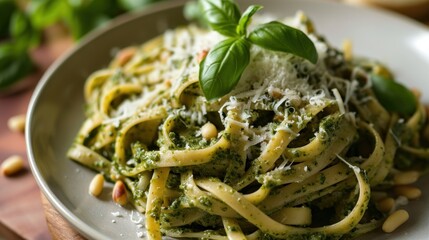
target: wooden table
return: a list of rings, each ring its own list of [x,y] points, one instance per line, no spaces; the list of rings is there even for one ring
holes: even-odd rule
[[[16,154],[22,156],[25,160],[25,169],[14,177],[7,177],[0,174],[0,239],[21,239],[40,240],[53,239],[49,231],[42,202],[41,193],[33,177],[27,160],[25,140],[24,134],[10,131],[7,126],[7,122],[10,117],[20,114],[25,114],[35,85],[43,74],[40,72],[30,76],[24,80],[29,86],[19,91],[12,94],[0,96],[0,163],[10,156]],[[45,69],[66,50],[72,46],[72,41],[69,37],[65,37],[45,45],[32,52],[32,56],[41,69]],[[44,206],[49,206],[52,208],[49,203],[45,202]],[[53,238],[56,239],[65,239],[63,238]]]
[[[13,177],[7,177],[0,175],[0,236],[4,236],[7,239],[50,239],[40,199],[40,192],[36,183],[30,171],[27,161],[25,161],[25,170]],[[32,93],[32,89],[28,90],[11,96],[0,98],[0,162],[11,155],[17,154],[26,158],[24,134],[10,132],[7,126],[8,117],[18,114],[26,113],[28,103]]]
[[[0,175],[0,239],[28,239],[32,240],[59,239],[70,239],[79,240],[83,238],[75,231],[69,225],[49,203],[41,193],[31,173],[27,161],[23,172],[13,177],[7,177]],[[24,135],[11,132],[7,126],[7,120],[12,116],[26,112],[33,88],[31,87],[23,91],[6,97],[0,97],[0,162],[11,155],[18,154],[22,156],[26,159],[26,155]],[[34,58],[44,67],[48,66],[54,59],[70,46],[70,40],[66,39],[48,47],[49,49],[43,48],[34,54]],[[32,76],[33,82],[37,82],[38,76]],[[423,21],[429,25],[429,15],[428,20]]]

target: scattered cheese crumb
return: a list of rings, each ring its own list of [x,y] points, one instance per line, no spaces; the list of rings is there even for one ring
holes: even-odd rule
[[[137,232],[137,237],[142,238],[146,237],[144,236],[146,235],[142,232]]]
[[[123,215],[121,213],[117,212],[111,212],[112,215],[116,217],[123,217]]]

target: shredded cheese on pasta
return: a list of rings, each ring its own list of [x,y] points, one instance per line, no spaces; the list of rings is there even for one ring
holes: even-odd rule
[[[237,86],[230,94],[212,102],[206,100],[199,87],[198,74],[200,57],[224,37],[214,32],[209,32],[192,25],[171,30],[148,42],[131,48],[133,55],[128,61],[121,61],[120,51],[110,66],[89,76],[84,89],[87,106],[87,117],[68,153],[70,158],[103,174],[111,181],[124,180],[131,195],[129,199],[136,209],[146,215],[147,238],[160,239],[162,234],[179,238],[233,239],[260,239],[265,237],[287,239],[303,239],[326,236],[336,239],[359,235],[378,227],[383,218],[374,208],[370,198],[371,189],[388,185],[395,159],[406,146],[410,153],[421,148],[417,140],[426,117],[424,109],[420,106],[415,114],[400,121],[397,114],[389,112],[380,105],[370,89],[367,65],[353,60],[347,61],[342,53],[331,46],[313,30],[309,31],[309,20],[301,12],[285,22],[306,32],[315,44],[320,58],[316,65],[290,54],[275,52],[252,46],[250,63]],[[212,138],[203,138],[202,125],[211,122],[216,128]],[[305,218],[295,224],[283,221],[294,219],[293,212],[305,213]],[[418,158],[428,158],[428,152],[421,151]]]

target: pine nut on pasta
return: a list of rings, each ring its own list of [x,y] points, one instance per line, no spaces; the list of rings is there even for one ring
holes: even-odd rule
[[[217,129],[215,125],[209,122],[208,122],[202,126],[201,129],[201,133],[203,138],[207,140],[209,140],[216,137],[218,133]]]

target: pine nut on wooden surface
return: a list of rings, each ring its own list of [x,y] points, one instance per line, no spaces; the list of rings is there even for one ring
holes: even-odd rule
[[[7,176],[11,176],[17,173],[23,169],[24,167],[24,161],[22,157],[18,155],[14,155],[9,157],[1,164],[1,172],[2,174]]]
[[[22,114],[14,116],[10,117],[7,123],[9,129],[14,132],[18,132],[23,133],[25,130],[26,117],[25,114]]]

